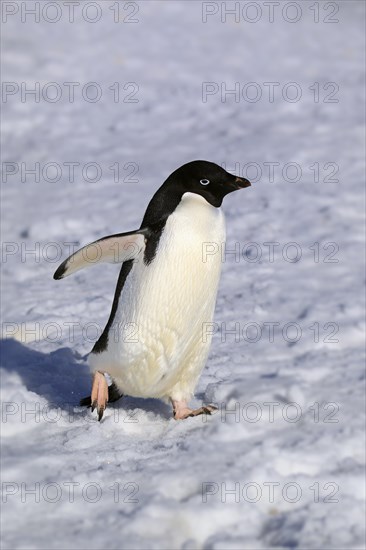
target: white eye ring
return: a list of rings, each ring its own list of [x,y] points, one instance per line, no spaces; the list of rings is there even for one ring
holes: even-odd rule
[[[200,179],[200,184],[205,185],[207,185],[211,182],[207,179],[202,179],[201,181]]]

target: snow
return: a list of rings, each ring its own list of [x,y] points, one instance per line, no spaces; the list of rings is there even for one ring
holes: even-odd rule
[[[3,162],[18,162],[19,172],[2,180],[3,295],[2,312],[2,544],[4,549],[220,549],[307,548],[363,548],[365,543],[364,470],[365,431],[364,340],[364,131],[364,2],[337,1],[339,23],[322,22],[331,9],[319,2],[320,22],[315,24],[310,2],[301,2],[302,17],[292,24],[279,15],[270,24],[265,9],[258,23],[220,19],[220,12],[202,21],[202,2],[148,0],[120,11],[122,20],[138,5],[137,23],[113,22],[112,2],[99,2],[102,18],[89,24],[75,7],[75,23],[68,23],[65,5],[58,23],[21,21],[19,12],[3,23],[3,81],[32,85],[58,82],[64,93],[57,103],[9,94],[3,113]],[[152,193],[176,167],[195,158],[211,160],[241,174],[246,163],[258,163],[263,175],[252,187],[227,197],[224,204],[227,221],[227,245],[215,316],[214,335],[210,356],[197,388],[195,404],[213,402],[220,408],[215,415],[174,422],[169,406],[159,401],[127,398],[108,408],[102,422],[76,404],[91,388],[85,357],[108,316],[119,266],[98,266],[57,283],[51,278],[56,267],[70,252],[71,243],[83,245],[102,236],[137,228]],[[264,96],[256,103],[229,95],[221,102],[219,92],[202,101],[203,82],[214,82],[233,91],[236,83],[258,82]],[[58,162],[62,173],[57,183],[27,174],[22,183],[20,162],[28,169]],[[88,82],[97,82],[104,93],[96,104],[83,100],[80,90]],[[283,99],[281,92],[288,82],[296,82],[303,94],[297,103]],[[97,161],[103,174],[94,184],[82,175],[82,167]],[[136,90],[136,103],[114,102],[110,86],[119,81],[121,97]],[[302,167],[301,180],[291,183],[292,171],[281,172],[289,161]],[[336,88],[324,88],[330,81],[338,84],[337,103],[324,103],[322,99]],[[73,102],[68,101],[64,82],[79,82]],[[274,102],[268,101],[268,82],[276,82]],[[267,162],[276,162],[274,182],[269,181]],[[79,162],[71,183],[66,163]],[[315,102],[312,87],[318,81],[321,101]],[[121,163],[118,183],[110,166]],[[138,167],[137,182],[123,181]],[[335,165],[339,167],[335,183],[328,182]],[[319,183],[314,180],[314,163],[319,163]],[[123,91],[124,83],[136,83]]]

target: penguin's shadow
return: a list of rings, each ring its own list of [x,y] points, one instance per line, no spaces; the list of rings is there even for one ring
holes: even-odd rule
[[[90,389],[91,378],[87,364],[80,355],[65,347],[49,353],[43,353],[30,348],[16,340],[10,339],[0,340],[0,355],[1,359],[0,366],[6,371],[16,373],[21,379],[27,389],[47,399],[51,404],[62,408],[68,405],[77,405],[81,395],[86,395]]]
[[[15,339],[2,339],[0,343],[0,367],[9,373],[14,372],[19,376],[27,389],[45,398],[51,405],[65,409],[78,406],[81,398],[90,395],[91,387],[91,378],[90,371],[85,359],[77,353],[65,347],[49,353],[44,353],[31,349]],[[139,409],[156,414],[166,419],[171,417],[171,407],[157,399],[142,399],[126,396],[109,406],[120,409]]]

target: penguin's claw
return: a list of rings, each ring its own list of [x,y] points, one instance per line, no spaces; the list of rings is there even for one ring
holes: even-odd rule
[[[113,381],[112,383],[108,388],[108,401],[109,403],[114,402],[122,398],[124,396],[123,395],[120,391],[117,386]],[[89,408],[93,407],[92,408],[92,412],[95,408],[97,403],[93,404],[91,400],[91,396],[86,396],[88,397],[83,398],[79,401],[79,405],[81,406],[85,406]]]
[[[173,408],[173,416],[175,420],[180,420],[204,414],[210,415],[217,410],[217,407],[210,405],[203,406],[197,409],[192,409],[187,406],[186,402],[176,401],[172,400]]]
[[[108,385],[105,377],[103,373],[97,370],[94,375],[91,396],[91,409],[92,413],[97,408],[98,421],[101,421],[108,402]]]
[[[101,407],[97,410],[98,414],[98,421],[101,421],[102,418],[104,413],[105,407]]]
[[[197,409],[193,410],[192,411],[188,416],[191,417],[197,416],[203,414],[211,415],[214,411],[218,410],[218,408],[212,405],[206,405],[208,406],[203,406]]]
[[[98,418],[99,422],[102,418],[106,407],[107,402],[114,402],[120,399],[123,395],[120,391],[117,386],[114,382],[109,386],[107,386],[107,390],[105,394],[105,388],[103,380],[99,378],[96,380],[94,376],[93,386],[92,395],[84,398],[80,400],[80,406],[90,407],[92,412],[97,408]],[[102,387],[102,395],[101,402],[98,401],[99,397],[99,388],[100,384]],[[103,373],[97,373],[102,376],[105,382],[105,380]],[[95,387],[95,384],[98,384],[98,387]]]

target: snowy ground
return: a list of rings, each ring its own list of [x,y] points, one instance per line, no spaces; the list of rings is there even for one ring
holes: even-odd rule
[[[3,80],[10,84],[3,117],[3,164],[2,187],[3,292],[2,309],[2,485],[3,491],[2,544],[4,549],[153,549],[364,548],[364,284],[363,221],[364,201],[363,126],[364,2],[297,2],[295,8],[282,1],[271,24],[265,4],[241,2],[238,23],[231,14],[222,23],[221,2],[148,1],[120,5],[119,23],[113,22],[117,3],[98,2],[100,21],[87,22],[99,13],[75,7],[75,23],[70,23],[66,5],[59,1],[60,21],[48,22],[58,15],[54,6],[41,13],[39,24],[22,12],[21,2],[2,2],[10,14],[3,26]],[[76,405],[91,385],[85,358],[109,313],[119,266],[101,266],[57,283],[51,275],[68,253],[68,243],[84,244],[105,235],[137,228],[150,196],[170,172],[183,163],[198,158],[214,161],[253,179],[258,165],[263,174],[251,188],[226,198],[227,248],[238,252],[224,256],[211,353],[197,390],[196,402],[217,402],[220,411],[210,418],[174,422],[167,404],[128,398],[108,409],[102,423]],[[103,95],[95,104],[84,100],[80,89],[94,81]],[[21,82],[32,88],[37,81],[46,97],[21,96]],[[100,180],[92,183],[93,167],[84,178],[87,162],[99,163]],[[241,96],[220,96],[220,86],[233,89],[239,83]],[[66,82],[76,82],[74,103],[68,100]],[[40,177],[20,172],[39,163]],[[208,82],[213,93],[202,100],[202,83]],[[68,175],[69,162],[76,162],[74,182]],[[298,167],[303,171],[299,181],[289,182]],[[274,182],[268,181],[269,164],[274,162]],[[61,88],[62,98],[52,103],[49,98]],[[268,100],[269,82],[273,82],[274,102]],[[115,103],[115,83],[119,81],[120,101]],[[203,21],[202,10],[218,11]],[[110,166],[120,165],[119,182]],[[261,91],[263,96],[256,103],[248,100]],[[301,92],[298,102],[288,100]],[[254,163],[247,173],[245,163]]]

